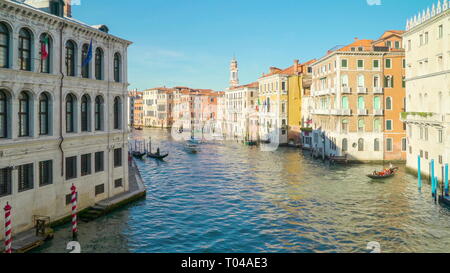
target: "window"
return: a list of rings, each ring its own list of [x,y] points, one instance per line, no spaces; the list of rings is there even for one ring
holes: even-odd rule
[[[18,167],[18,191],[21,192],[33,189],[33,178],[34,180],[33,173],[33,165],[32,163],[30,164],[22,165]]]
[[[364,119],[359,119],[358,122],[358,132],[360,133],[364,132],[365,124]]]
[[[428,132],[429,132],[428,127],[425,127],[425,132],[424,130],[425,134],[425,141],[428,141],[428,135],[429,137]]]
[[[19,98],[19,137],[25,137],[30,136],[30,129],[29,131],[30,125],[30,100],[29,95],[25,92],[21,92]]]
[[[342,119],[342,132],[344,133],[348,132],[348,120],[344,119],[343,121]]]
[[[391,97],[387,97],[386,100],[386,110],[392,110],[392,99]]]
[[[365,109],[365,103],[364,98],[363,96],[359,96],[358,99],[358,109]]]
[[[282,82],[282,91],[286,91],[286,82]]]
[[[360,138],[358,141],[358,151],[364,151],[364,139]]]
[[[420,34],[419,37],[420,43],[419,43],[421,47],[424,43],[423,36],[423,34]]]
[[[406,86],[406,79],[404,75],[402,78],[402,88],[405,88]]]
[[[88,64],[84,64],[85,60],[88,58],[89,50],[89,46],[88,44],[84,44],[82,47],[82,55],[81,59],[83,63],[82,62],[81,73],[83,78],[89,78],[90,71],[89,62]]]
[[[74,114],[75,108],[75,102],[76,100],[74,95],[70,94],[66,96],[66,131],[67,133],[71,133],[75,132],[75,112]]]
[[[4,169],[0,169],[0,197],[5,197],[3,196],[11,195],[12,191],[12,168],[2,168]]]
[[[89,102],[90,100],[88,95],[83,95],[82,99],[81,100],[81,130],[82,132],[86,132],[89,131],[89,126],[90,112]]]
[[[98,80],[103,80],[103,51],[101,48],[97,48],[95,54],[95,78]]]
[[[439,25],[438,28],[438,39],[444,38],[443,37],[443,25]]]
[[[357,79],[357,83],[359,88],[364,88],[365,86],[365,79],[364,75],[358,75]]]
[[[105,190],[104,184],[99,185],[95,186],[95,196],[102,194],[106,191]]]
[[[380,66],[379,64],[379,60],[373,60],[373,68],[374,70],[378,70]]]
[[[18,44],[19,48],[18,52],[19,56],[19,69],[22,70],[31,71],[31,59],[32,37],[31,32],[27,29],[24,28],[20,30],[19,35],[19,40]]]
[[[443,143],[443,130],[441,129],[439,130],[438,131],[438,143]]]
[[[50,3],[50,13],[57,16],[63,16],[63,10],[60,1],[53,1],[51,2]]]
[[[9,68],[9,64],[10,40],[10,33],[8,28],[5,24],[1,23],[0,24],[0,68]]]
[[[66,158],[66,180],[74,179],[77,178],[77,157],[75,156],[71,157]]]
[[[402,67],[405,68],[406,68],[406,59],[402,59]]]
[[[390,131],[393,130],[392,125],[392,120],[386,120],[386,130]]]
[[[400,49],[400,42],[399,41],[395,41],[394,43],[395,45],[395,49]]]
[[[412,45],[411,40],[408,40],[408,50],[409,52],[412,48]]]
[[[48,135],[49,133],[49,125],[50,121],[49,110],[49,97],[46,93],[42,93],[40,96],[39,101],[39,134],[42,135]]]
[[[97,131],[101,131],[103,128],[103,100],[101,96],[97,96],[95,100],[95,130]]]
[[[374,138],[374,151],[380,151],[380,141],[377,137],[375,140]]]
[[[115,53],[114,58],[114,81],[116,82],[120,82],[121,80],[121,57],[119,53]]]
[[[348,97],[347,96],[343,96],[342,99],[342,109],[349,109]]]
[[[392,138],[387,138],[386,141],[386,151],[391,152],[393,151],[393,142]]]
[[[357,68],[360,70],[364,68],[364,60],[357,60]]]
[[[114,167],[121,167],[122,165],[122,149],[120,148],[114,150]]]
[[[43,73],[50,73],[50,64],[52,48],[52,44],[51,39],[49,35],[45,33],[40,36],[40,72]]]
[[[104,170],[104,153],[103,151],[101,152],[96,152],[95,155],[95,171],[96,173],[105,171]]]
[[[374,122],[374,132],[378,133],[382,131],[381,124],[381,120],[379,119],[375,119]]]
[[[86,154],[81,156],[81,176],[91,175],[91,154]]]
[[[341,59],[341,67],[344,68],[348,68],[348,60],[347,59],[343,59],[342,61]]]
[[[9,104],[9,100],[6,92],[2,90],[0,90],[0,139],[3,138],[7,138],[8,136],[8,122],[9,116],[8,118]]]
[[[39,163],[39,185],[42,186],[49,185],[53,183],[52,179],[53,179],[52,160],[47,160],[49,161],[43,161]]]
[[[385,62],[385,68],[391,68],[392,64],[392,63],[391,59],[386,59]]]
[[[424,39],[424,43],[427,44],[428,44],[429,37],[429,33],[427,32],[425,32]]]
[[[407,139],[406,138],[402,138],[402,151],[405,152],[407,151]]]
[[[121,113],[121,107],[120,98],[118,97],[117,96],[114,100],[114,129],[120,129],[121,125],[120,121]]]
[[[386,43],[386,47],[391,48],[392,46],[392,42],[391,41],[387,41]]]
[[[123,187],[123,180],[121,179],[116,179],[114,182],[115,188],[118,188]]]
[[[348,141],[345,137],[342,141],[342,152],[347,152],[348,150]]]
[[[75,55],[76,57],[75,51],[76,49],[75,44],[73,41],[69,40],[66,44],[66,68],[66,75],[69,76],[75,76]]]
[[[381,108],[381,100],[379,96],[375,96],[374,99],[374,110],[380,110]]]

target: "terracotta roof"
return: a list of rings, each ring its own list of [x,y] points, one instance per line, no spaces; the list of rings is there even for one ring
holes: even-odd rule
[[[362,39],[364,40],[357,40],[352,43],[337,50],[338,51],[352,51],[351,48],[355,48],[357,52],[358,51],[357,49],[361,47],[363,47],[363,51],[372,51],[372,43],[375,41],[367,39]]]
[[[259,83],[257,82],[252,82],[252,83],[244,85],[242,85],[234,87],[229,88],[230,90],[234,90],[246,88],[255,88],[259,86]]]

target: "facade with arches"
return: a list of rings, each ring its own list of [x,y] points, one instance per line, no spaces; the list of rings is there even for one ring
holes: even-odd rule
[[[407,155],[407,168],[414,172],[418,172],[418,158],[421,158],[421,170],[423,175],[429,175],[429,163],[434,160],[438,179],[442,180],[441,167],[450,162],[450,138],[446,137],[450,134],[450,39],[449,35],[450,25],[450,5],[448,1],[441,1],[431,10],[420,12],[419,15],[407,21],[407,32],[403,35],[406,47],[406,88],[407,92],[405,101],[406,109],[403,118],[407,125],[408,150]]]
[[[405,96],[404,52],[401,35],[403,31],[386,31],[378,40],[356,40],[350,44],[331,51],[312,65],[312,71],[313,77],[311,91],[312,104],[313,138],[312,148],[316,150],[318,154],[324,157],[348,155],[350,161],[406,161],[406,145],[405,126],[400,117],[404,109],[403,103]]]
[[[73,183],[78,187],[80,209],[91,206],[100,201],[128,190],[127,143],[128,132],[126,119],[127,107],[127,49],[131,42],[111,35],[97,27],[92,27],[67,17],[55,6],[50,7],[33,6],[33,1],[18,2],[2,0],[0,19],[0,206],[10,203],[19,214],[15,215],[14,230],[18,232],[32,227],[33,215],[49,216],[53,220],[70,215],[71,207],[65,200]],[[86,48],[92,40],[93,59],[83,66],[87,54]],[[40,5],[45,2],[55,5],[64,1],[37,1]],[[117,187],[116,180],[122,180],[121,187]]]

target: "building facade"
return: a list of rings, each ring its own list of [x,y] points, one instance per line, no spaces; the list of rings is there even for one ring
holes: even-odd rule
[[[124,192],[128,190],[128,173],[127,154],[128,150],[127,107],[127,49],[131,42],[109,34],[106,26],[89,26],[70,17],[70,6],[62,1],[39,1],[39,6],[32,6],[37,1],[2,1],[0,12],[0,114],[0,206],[4,207],[7,202],[13,207],[13,231],[16,233],[33,227],[34,215],[47,216],[53,221],[71,215],[70,199],[71,186],[75,185],[78,190],[78,205],[81,210],[97,202]],[[92,61],[83,66],[91,39],[93,47]],[[2,217],[0,225],[4,225]]]
[[[429,163],[434,160],[439,179],[441,179],[441,167],[450,162],[450,138],[446,137],[450,134],[450,110],[448,106],[450,102],[450,58],[449,54],[450,50],[449,38],[450,20],[450,5],[448,1],[440,2],[431,9],[425,10],[407,21],[407,30],[403,37],[406,53],[406,111],[402,115],[407,125],[408,148],[407,157],[407,167],[411,170],[418,172],[418,157],[421,157],[421,170],[423,174],[429,175]]]
[[[401,161],[405,159],[405,132],[403,123],[400,121],[401,107],[405,95],[404,80],[404,53],[401,40],[402,31],[386,31],[378,41],[357,39],[352,44],[329,51],[326,56],[322,58],[312,65],[313,75],[311,94],[313,98],[313,107],[312,118],[313,122],[312,145],[316,152],[323,157],[347,155],[351,161]]]

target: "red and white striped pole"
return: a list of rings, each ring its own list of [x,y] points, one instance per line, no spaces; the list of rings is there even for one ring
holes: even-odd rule
[[[12,207],[11,207],[8,202],[4,209],[5,211],[5,253],[12,253],[12,239],[11,217],[11,211]]]
[[[77,227],[77,197],[76,188],[74,184],[73,184],[71,188],[72,194],[71,200],[72,206],[72,228],[73,240],[76,241],[77,239],[78,230]]]

